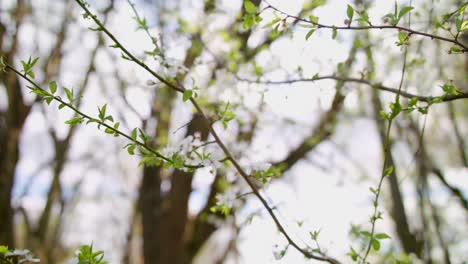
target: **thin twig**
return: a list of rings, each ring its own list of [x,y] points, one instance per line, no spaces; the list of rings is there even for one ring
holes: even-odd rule
[[[418,35],[432,39],[435,39],[450,43],[457,45],[462,48],[461,52],[468,52],[468,46],[465,45],[456,38],[452,39],[429,33],[418,31],[408,28],[396,25],[380,25],[358,26],[341,26],[329,25],[323,24],[306,19],[293,15],[291,15],[281,10],[270,4],[266,0],[262,0],[267,4],[267,9],[271,9],[280,13],[281,14],[286,16],[286,18],[292,18],[298,21],[314,25],[319,29],[321,28],[337,30],[352,30],[359,31],[363,30],[384,29],[389,29],[406,32],[410,35]]]
[[[271,81],[252,80],[244,78],[234,75],[237,80],[250,83],[273,85],[291,84],[299,82],[313,82],[323,80],[334,80],[338,81],[364,84],[371,87],[379,90],[386,91],[391,93],[398,94],[399,93],[401,97],[410,98],[416,98],[420,101],[425,102],[430,102],[439,97],[444,102],[457,100],[460,99],[468,99],[468,93],[459,93],[455,95],[437,96],[426,96],[414,94],[404,91],[399,91],[399,89],[386,86],[381,83],[376,82],[372,82],[368,80],[358,78],[337,76],[338,75],[328,75],[318,76],[311,78],[303,78],[287,80]]]

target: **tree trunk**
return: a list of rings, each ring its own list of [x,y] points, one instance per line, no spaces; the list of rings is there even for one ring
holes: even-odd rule
[[[161,263],[181,264],[187,262],[187,257],[185,249],[186,241],[186,228],[188,220],[188,205],[189,199],[192,189],[192,181],[194,172],[187,172],[180,170],[175,170],[171,177],[171,188],[168,199],[168,209],[163,222],[163,238],[165,242],[165,248],[162,252],[162,258]],[[206,141],[208,134],[208,128],[204,123],[203,119],[200,114],[196,114],[188,126],[187,136],[195,134],[197,132],[201,133],[201,140]]]
[[[161,198],[160,183],[161,185],[160,177],[161,167],[145,167],[143,171],[143,177],[140,189],[140,198],[139,202],[142,218],[143,255],[144,259],[144,263],[148,264],[152,263],[156,264],[159,263],[161,245],[161,233],[160,229],[161,217]]]
[[[6,75],[6,80],[1,80],[7,85],[8,101],[8,109],[5,115],[5,126],[0,128],[2,129],[0,141],[0,244],[14,247],[14,240],[13,209],[11,203],[11,196],[14,183],[14,178],[15,170],[19,155],[19,142],[22,129],[26,118],[29,112],[30,108],[24,104],[19,81],[14,73],[8,72]]]

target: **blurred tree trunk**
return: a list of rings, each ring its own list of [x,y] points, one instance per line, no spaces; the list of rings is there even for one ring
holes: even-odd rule
[[[163,198],[161,192],[161,175],[163,171],[162,165],[154,168],[145,168],[143,174],[143,178],[140,190],[140,207],[142,216],[143,234],[143,253],[145,263],[173,263],[174,260],[169,258],[168,252],[175,252],[179,253],[180,243],[183,243],[183,234],[178,236],[174,234],[161,233],[162,229],[167,227],[160,226],[165,222],[161,221],[169,217],[166,222],[171,223],[178,220],[170,217],[179,217],[178,213],[173,214],[172,211],[186,211],[186,204],[176,202],[167,211],[163,205],[170,204],[170,199],[167,204],[165,199]],[[161,87],[153,106],[152,115],[157,121],[157,126],[155,134],[156,141],[158,146],[165,146],[168,142],[168,132],[170,124],[173,101],[176,96],[175,92],[166,87]],[[202,49],[201,44],[197,36],[193,36],[192,45],[188,48],[184,64],[187,69],[191,69],[195,60],[201,53]],[[191,191],[191,184],[189,188],[177,185],[181,184],[177,182],[170,187],[178,186],[182,188],[170,192],[177,192],[170,197],[188,197]],[[172,244],[161,247],[160,241],[166,241],[166,238],[174,242]],[[187,175],[179,175],[180,171],[176,170],[170,179],[184,177]],[[176,77],[178,81],[183,82],[187,74],[181,74]],[[185,229],[174,224],[172,228],[177,229],[176,232]],[[173,241],[179,239],[178,243]]]
[[[180,170],[175,170],[171,176],[171,189],[167,198],[167,212],[163,221],[163,228],[162,232],[165,243],[162,253],[162,259],[161,263],[169,263],[180,264],[187,263],[187,255],[185,250],[186,242],[186,228],[188,220],[188,212],[189,198],[192,191],[192,180],[195,172],[187,172]],[[187,135],[194,135],[195,133],[199,133],[203,142],[208,138],[208,128],[200,114],[195,114],[188,127]]]
[[[8,99],[8,108],[3,115],[2,125],[0,125],[0,156],[0,244],[7,245],[14,248],[14,231],[13,216],[14,214],[11,202],[12,190],[14,183],[15,168],[19,158],[19,146],[20,136],[26,119],[30,111],[30,106],[26,105],[23,98],[22,91],[19,80],[15,73],[10,72],[0,73],[0,81],[6,88],[6,92]],[[7,51],[0,50],[1,55],[5,56],[7,61],[10,65],[14,65],[14,60],[18,46],[18,32],[26,12],[25,1],[19,0],[14,13],[16,28],[15,32],[12,38],[12,43],[11,48]],[[5,25],[0,25],[0,49],[4,46],[6,30]]]
[[[161,192],[160,188],[161,182],[160,177],[161,167],[145,167],[143,171],[143,178],[141,183],[139,203],[142,217],[142,227],[143,249],[143,253],[144,263],[159,263],[161,246],[164,244],[161,240],[160,228],[162,211],[161,208]]]
[[[6,74],[4,82],[7,87],[9,107],[5,115],[5,127],[1,134],[0,145],[0,244],[7,245],[14,248],[14,238],[13,209],[11,203],[11,198],[14,181],[15,169],[19,156],[19,142],[22,129],[30,108],[24,102],[21,93],[21,89],[18,81],[14,74],[10,72]]]
[[[153,167],[144,167],[143,174],[139,194],[139,208],[141,212],[142,226],[143,254],[144,263],[160,263],[163,243],[161,232],[161,226],[163,215],[162,205],[163,200],[161,191],[161,187],[163,168],[162,166],[157,166]],[[174,94],[172,90],[161,88],[156,95],[157,97],[153,104],[152,115],[157,121],[157,127],[154,133],[155,142],[153,142],[156,147],[164,146],[167,142],[170,117]],[[149,123],[145,120],[145,124]]]

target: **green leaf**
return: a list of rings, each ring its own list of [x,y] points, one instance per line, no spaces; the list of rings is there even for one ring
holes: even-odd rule
[[[468,30],[468,20],[466,20],[462,22],[459,30],[461,32]]]
[[[409,37],[408,33],[401,31],[398,34],[398,42],[396,42],[397,46],[401,46],[407,44],[408,37]]]
[[[135,153],[136,144],[128,144],[127,146],[127,150],[130,155],[134,155]]]
[[[37,57],[31,61],[30,62],[29,64],[30,68],[33,68],[35,64],[36,64],[39,59],[39,57]]]
[[[150,137],[145,134],[140,128],[138,128],[139,134],[140,139],[145,143],[149,141],[150,139]]]
[[[84,118],[82,117],[74,117],[70,119],[65,122],[65,124],[67,124],[72,126],[80,124],[84,121]]]
[[[22,67],[23,65],[23,70],[24,74],[29,76],[32,78],[36,77],[35,76],[34,72],[31,70],[37,62],[39,59],[39,57],[34,58],[36,59],[31,59],[31,57],[29,57],[28,61],[21,61]]]
[[[35,73],[32,71],[28,71],[27,74],[29,76],[32,78],[35,78]]]
[[[53,81],[49,83],[49,89],[52,94],[56,94],[55,93],[57,89],[57,83],[54,81]]]
[[[411,6],[406,6],[402,8],[399,12],[398,16],[398,20],[399,20],[405,15],[409,12],[415,8]]]
[[[98,106],[99,118],[100,120],[104,122],[105,118],[107,104],[104,104],[100,109]]]
[[[86,123],[86,124],[95,123],[99,123],[99,120],[95,119],[89,119]]]
[[[366,237],[371,237],[372,236],[371,232],[367,231],[361,231],[360,234]]]
[[[384,176],[388,176],[393,172],[394,168],[393,166],[388,166],[390,167],[386,168],[384,172]]]
[[[263,68],[257,64],[257,63],[254,59],[253,64],[254,72],[257,77],[261,77],[263,74]]]
[[[389,239],[391,238],[388,234],[384,233],[379,233],[375,235],[375,238],[380,239]]]
[[[450,83],[447,83],[442,86],[441,87],[447,96],[448,95],[456,95],[460,94],[460,93],[454,85]]]
[[[121,58],[125,60],[132,61],[132,59],[122,52],[121,54]]]
[[[313,251],[311,252],[320,253],[321,253],[321,249],[320,248],[316,248],[311,250]]]
[[[411,98],[410,102],[407,104],[411,107],[412,107],[416,105],[418,101],[419,100],[415,97]]]
[[[248,29],[252,26],[253,26],[255,22],[254,23],[254,19],[253,15],[249,14],[247,14],[244,16],[243,23],[243,28],[247,30]]]
[[[50,94],[44,90],[39,88],[29,88],[32,90],[30,91],[40,96],[50,96]]]
[[[91,28],[93,27],[88,27],[88,30],[96,32],[102,31],[102,28],[101,27]]]
[[[449,54],[456,54],[463,53],[463,50],[458,46],[452,46],[449,51]]]
[[[313,24],[317,24],[319,20],[319,17],[312,15],[309,16],[309,21],[313,23]]]
[[[211,206],[210,211],[213,213],[219,212],[220,213],[223,215],[228,216],[230,214],[230,210],[231,210],[228,206],[224,205],[217,205],[212,207]]]
[[[350,252],[347,253],[347,255],[349,255],[352,259],[353,261],[357,261],[359,255],[358,254],[355,250],[354,248],[350,247]]]
[[[468,5],[466,2],[464,5],[463,3],[460,7],[458,11],[459,15],[459,17],[463,17],[465,13],[465,10]]]
[[[277,17],[270,22],[264,25],[263,28],[268,28],[274,25],[280,21],[282,19],[278,17]]]
[[[136,17],[134,17],[134,18],[138,24],[137,30],[146,30],[148,29],[147,22],[146,18],[140,19]]]
[[[26,62],[22,60],[21,61],[21,62],[23,69],[24,72],[27,72],[28,68],[29,67],[28,62]]]
[[[304,1],[303,11],[304,10],[312,10],[326,3],[326,0],[310,0],[308,1]]]
[[[65,87],[63,87],[63,88],[70,103],[73,103],[73,90],[71,90]]]
[[[316,240],[318,240],[318,237],[320,233],[320,230],[316,231],[309,232],[311,239],[315,241]]]
[[[184,166],[184,160],[182,156],[177,153],[174,153],[172,156],[171,160],[172,162],[172,166],[177,169],[183,168]]]
[[[336,27],[334,26],[333,25],[332,35],[332,39],[336,39],[338,31]]]
[[[140,161],[138,165],[139,166],[143,165],[147,167],[153,167],[161,165],[161,159],[158,158],[154,156],[144,156]]]
[[[0,254],[4,254],[10,252],[10,251],[7,246],[0,245]]]
[[[348,23],[351,24],[354,14],[354,10],[352,6],[348,4],[347,7],[347,16],[350,22]]]
[[[131,138],[135,141],[137,140],[137,136],[138,132],[137,128],[136,128],[132,130]]]
[[[305,38],[307,41],[314,32],[315,32],[315,29],[311,29],[306,35]]]
[[[190,89],[186,89],[183,93],[183,100],[184,102],[192,98],[193,92],[194,91]]]
[[[110,122],[114,122],[114,120],[112,116],[110,115],[108,116],[107,117],[106,115],[105,120],[109,120]]]
[[[388,113],[383,110],[382,109],[379,113],[380,117],[383,119],[389,119],[389,117]]]
[[[400,103],[399,102],[399,101],[395,102],[390,104],[391,113],[392,114],[388,117],[392,119],[394,118],[400,113],[402,108]]]
[[[256,6],[249,0],[244,0],[244,5],[245,11],[249,14],[256,14],[257,12],[257,6]]]
[[[44,99],[49,106],[51,102],[52,102],[54,98],[55,97],[49,96],[45,98]]]
[[[235,114],[230,110],[230,104],[228,101],[223,111],[222,112],[218,112],[218,115],[222,124],[225,129],[227,128],[228,122],[229,122],[235,118]]]
[[[428,112],[428,107],[418,107],[418,111],[422,114],[427,114]]]
[[[372,246],[375,251],[378,251],[380,248],[380,242],[376,239],[372,239],[371,242]]]
[[[370,26],[371,26],[371,23],[369,19],[368,13],[366,11],[362,11],[364,12],[359,13],[359,18],[357,19],[356,20],[361,23],[366,24]]]

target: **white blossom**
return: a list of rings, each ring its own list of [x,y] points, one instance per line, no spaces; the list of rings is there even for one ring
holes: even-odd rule
[[[238,204],[236,203],[237,197],[237,193],[236,189],[238,188],[230,187],[232,188],[228,188],[224,193],[218,193],[216,196],[216,201],[217,199],[216,205],[223,205],[229,207],[227,208],[232,208],[236,205]]]
[[[164,76],[174,78],[178,73],[183,74],[188,72],[188,68],[183,65],[183,62],[175,59],[169,58],[165,58],[157,57],[158,60],[160,64],[160,68],[159,70]]]

